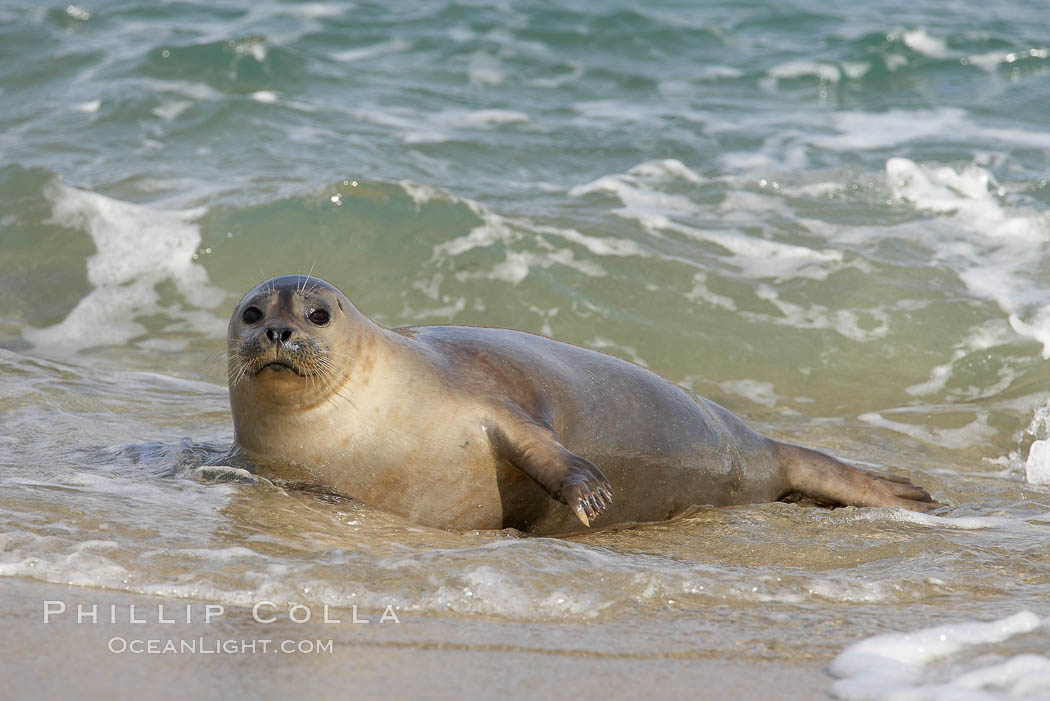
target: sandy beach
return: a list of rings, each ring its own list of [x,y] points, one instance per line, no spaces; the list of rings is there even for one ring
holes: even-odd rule
[[[497,696],[516,699],[578,697],[583,689],[607,698],[642,698],[659,688],[663,696],[708,699],[787,699],[822,698],[830,682],[820,662],[789,664],[737,657],[728,649],[725,658],[595,654],[557,649],[558,625],[528,626],[517,639],[514,624],[448,620],[406,615],[400,624],[376,622],[381,612],[359,612],[359,619],[369,618],[369,624],[351,624],[352,611],[329,609],[329,618],[343,623],[290,623],[285,612],[260,607],[259,618],[280,617],[271,624],[255,622],[249,609],[227,607],[205,624],[205,603],[158,598],[8,579],[0,590],[0,616],[5,634],[0,642],[0,669],[9,698],[202,698],[274,698],[292,696],[323,698],[459,699]],[[76,622],[76,605],[98,605],[98,623]],[[197,643],[197,652],[161,652],[170,640],[175,646]],[[281,652],[281,644],[314,644],[314,652]],[[154,641],[155,652],[133,652],[134,641]],[[47,601],[67,603],[65,614],[52,602],[49,624],[43,621]],[[158,605],[166,606],[162,617],[175,623],[158,623]],[[191,622],[186,622],[185,605],[191,604]],[[147,623],[129,623],[131,605],[136,619]],[[118,623],[108,622],[114,605]]]

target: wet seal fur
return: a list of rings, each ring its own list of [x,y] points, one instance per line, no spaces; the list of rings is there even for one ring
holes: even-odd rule
[[[269,476],[309,481],[428,526],[453,529],[516,529],[537,534],[564,534],[585,526],[669,520],[697,505],[729,505],[801,499],[827,505],[892,506],[923,512],[942,506],[906,479],[857,468],[817,451],[764,437],[717,403],[691,395],[653,373],[621,359],[526,332],[486,327],[432,326],[387,329],[366,318],[337,288],[313,276],[276,277],[252,289],[236,306],[228,331],[229,386],[237,449]]]

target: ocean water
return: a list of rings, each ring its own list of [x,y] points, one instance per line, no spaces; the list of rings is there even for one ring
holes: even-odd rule
[[[759,1],[712,7],[673,2],[214,2],[99,1],[49,5],[11,0],[0,4],[0,580],[35,581],[230,605],[393,606],[408,621],[470,620],[495,645],[512,641],[537,651],[830,665],[839,698],[972,693],[971,698],[1050,697],[1050,151],[1050,44],[1041,3],[962,4],[917,0],[866,5]],[[681,522],[555,539],[431,531],[338,496],[215,479],[194,468],[232,442],[223,355],[226,322],[239,295],[267,276],[309,271],[332,282],[382,325],[456,323],[514,327],[591,347],[638,363],[737,412],[761,431],[914,479],[951,507],[929,516],[882,509],[817,510],[782,504],[701,510]]]

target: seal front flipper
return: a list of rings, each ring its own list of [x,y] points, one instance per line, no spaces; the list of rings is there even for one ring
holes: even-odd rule
[[[589,527],[591,521],[607,509],[612,502],[612,489],[609,481],[599,468],[586,459],[567,450],[560,442],[553,429],[515,416],[512,420],[488,423],[485,428],[497,456],[509,462],[542,486],[553,498],[569,506],[583,525]]]

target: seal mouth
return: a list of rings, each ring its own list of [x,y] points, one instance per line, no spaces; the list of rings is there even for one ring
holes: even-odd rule
[[[254,379],[265,383],[269,382],[286,383],[301,379],[309,380],[315,377],[324,377],[330,360],[328,349],[312,338],[304,338],[290,343],[269,341],[265,335],[260,333],[237,340],[236,344],[231,343],[229,351],[229,378],[231,385],[245,379]]]
[[[305,378],[306,375],[288,361],[280,360],[274,360],[260,367],[254,374],[258,375],[267,370],[280,373],[290,372]]]

